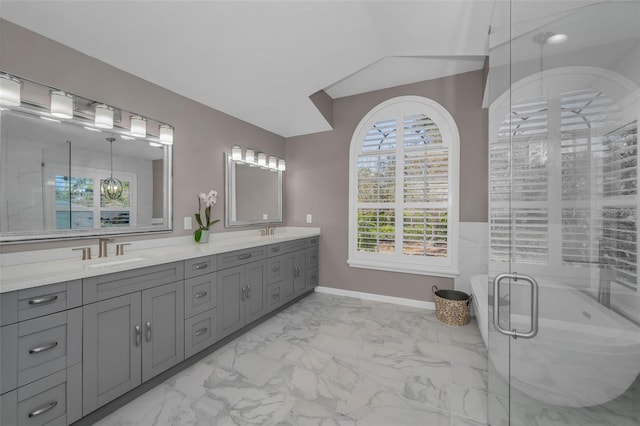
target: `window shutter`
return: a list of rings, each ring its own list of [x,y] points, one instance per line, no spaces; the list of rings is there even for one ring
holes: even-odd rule
[[[352,197],[350,203],[351,214],[355,216],[350,223],[350,265],[428,274],[430,266],[435,273],[457,274],[457,251],[452,249],[452,208],[457,208],[457,194],[452,195],[451,182],[457,184],[451,163],[458,160],[458,136],[453,121],[442,107],[424,98],[404,97],[412,100],[405,103],[391,99],[369,113],[376,119],[363,119],[361,130],[357,130],[352,141]],[[439,125],[442,121],[449,126],[444,134]],[[456,222],[453,233],[457,238],[457,210],[453,218]]]

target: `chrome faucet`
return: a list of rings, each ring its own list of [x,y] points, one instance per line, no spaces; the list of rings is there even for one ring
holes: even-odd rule
[[[99,241],[99,258],[106,257],[107,257],[107,243],[112,242],[115,240],[112,238],[100,238]]]

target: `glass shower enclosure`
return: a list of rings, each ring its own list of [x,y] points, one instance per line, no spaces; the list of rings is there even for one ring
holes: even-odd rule
[[[640,294],[637,267],[637,216],[639,201],[637,178],[637,132],[640,115],[640,1],[496,1],[491,28],[487,103],[489,110],[489,256],[487,342],[489,351],[488,414],[489,425],[640,425]]]

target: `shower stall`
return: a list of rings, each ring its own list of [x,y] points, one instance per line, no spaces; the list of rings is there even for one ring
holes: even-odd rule
[[[490,425],[640,425],[640,287],[637,270],[637,216],[639,201],[637,178],[637,131],[640,114],[640,1],[496,1],[495,5],[490,33],[488,82],[484,100],[489,110],[489,276],[476,282],[474,292],[478,301],[489,303],[478,306],[478,318],[489,353],[488,394],[488,419]]]

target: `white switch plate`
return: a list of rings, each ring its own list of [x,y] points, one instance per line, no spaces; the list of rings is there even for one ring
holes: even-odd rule
[[[307,214],[306,217],[306,222],[307,224],[311,224],[312,222],[312,214]]]
[[[188,217],[184,217],[184,230],[188,230],[192,229],[192,219],[189,215]]]

